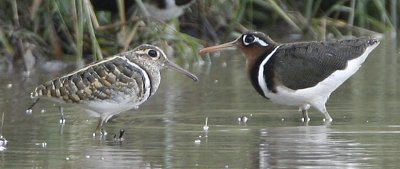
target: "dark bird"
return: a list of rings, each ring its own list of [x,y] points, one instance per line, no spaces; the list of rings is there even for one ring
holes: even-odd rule
[[[61,77],[49,81],[35,88],[31,95],[32,98],[46,98],[61,103],[72,103],[97,113],[100,115],[99,123],[96,129],[96,133],[102,132],[103,124],[107,122],[112,116],[131,109],[136,109],[151,96],[154,95],[158,88],[161,80],[160,71],[163,68],[170,68],[186,75],[194,81],[198,81],[197,77],[169,60],[163,51],[159,48],[155,46],[144,44],[130,51],[118,54],[107,59],[93,63],[81,69]]]
[[[359,69],[371,51],[379,45],[379,40],[368,38],[360,38],[348,40],[339,40],[320,42],[276,43],[268,36],[260,32],[250,32],[242,35],[237,39],[231,42],[215,46],[205,48],[199,51],[201,55],[211,52],[237,47],[244,53],[246,60],[246,68],[251,82],[253,86],[259,94],[275,103],[294,106],[298,106],[303,116],[302,120],[309,121],[307,110],[312,106],[314,107],[325,116],[324,121],[331,122],[332,118],[326,109],[325,104],[332,92],[342,84]]]

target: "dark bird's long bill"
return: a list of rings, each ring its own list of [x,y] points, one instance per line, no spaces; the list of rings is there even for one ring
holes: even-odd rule
[[[166,67],[172,69],[181,73],[187,76],[193,80],[196,81],[198,81],[198,77],[186,70],[180,67],[176,64],[170,61],[167,61],[164,63]]]
[[[219,51],[226,49],[234,49],[236,46],[237,40],[223,44],[209,47],[201,49],[199,53],[201,55],[206,55],[204,54],[209,53]]]

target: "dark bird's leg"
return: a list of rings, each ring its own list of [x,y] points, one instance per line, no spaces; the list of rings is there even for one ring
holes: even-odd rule
[[[302,121],[305,122],[309,122],[310,120],[309,115],[308,117],[308,113],[306,109],[302,109]]]
[[[325,122],[329,123],[333,121],[333,119],[329,114],[325,107],[324,107],[323,111],[322,111],[325,117],[323,120]]]
[[[312,105],[326,117],[322,120],[326,123],[331,123],[333,121],[332,117],[331,117],[326,109],[325,105],[325,101],[324,103],[322,103],[314,105]]]
[[[322,113],[325,117],[323,120],[323,121],[328,123],[332,122],[333,119],[332,118],[327,111],[325,105],[323,104],[319,104],[321,105],[314,105],[315,108]],[[308,114],[307,110],[311,107],[309,106],[311,105],[307,104],[302,106],[301,105],[300,109],[302,113],[302,121],[305,122],[309,122],[310,120],[309,116],[308,118]]]
[[[114,141],[121,141],[122,143],[123,139],[123,136],[125,131],[123,130],[125,129],[120,129],[118,138],[117,139],[117,134],[114,135]]]
[[[310,108],[310,105],[308,104],[301,106],[300,109],[302,113],[302,121],[307,123],[308,122],[310,121],[310,118],[309,118],[307,110]]]

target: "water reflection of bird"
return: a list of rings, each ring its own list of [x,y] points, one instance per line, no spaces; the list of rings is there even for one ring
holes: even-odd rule
[[[161,49],[155,46],[149,45],[142,45],[130,51],[118,54],[112,57],[89,65],[81,69],[61,77],[49,81],[37,87],[31,94],[31,98],[45,98],[63,103],[73,103],[92,111],[99,113],[100,117],[98,125],[96,129],[96,133],[102,131],[103,124],[109,120],[112,116],[131,109],[137,108],[151,96],[155,93],[159,86],[161,78],[160,75],[160,70],[165,67],[175,70],[186,75],[195,81],[199,80],[196,76],[185,70],[169,60]]]
[[[266,35],[259,32],[250,32],[242,35],[237,39],[231,42],[224,44],[205,48],[200,51],[202,55],[206,53],[212,52],[234,47],[238,47],[245,55],[247,71],[253,86],[259,94],[275,103],[287,105],[298,106],[303,114],[303,120],[309,120],[307,111],[312,105],[325,116],[324,121],[329,122],[333,120],[326,109],[325,104],[332,92],[339,87],[342,83],[356,72],[372,50],[379,45],[379,41],[375,39],[365,38],[361,38],[349,40],[318,42],[307,42],[280,44],[275,42]]]

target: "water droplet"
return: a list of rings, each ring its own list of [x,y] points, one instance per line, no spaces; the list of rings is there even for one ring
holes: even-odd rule
[[[42,108],[41,113],[45,113],[46,111],[47,110],[43,109]]]
[[[226,66],[227,68],[227,63],[225,62],[224,62],[220,65],[225,68]]]
[[[218,83],[218,80],[214,80],[214,83]]]
[[[13,84],[9,83],[11,84],[7,84],[7,88],[9,89],[13,87]]]
[[[64,158],[68,161],[70,160],[70,157],[68,157]]]
[[[26,112],[26,114],[32,114],[32,109],[27,109]]]
[[[286,119],[282,118],[281,121],[284,121]]]
[[[90,157],[90,155],[86,155],[85,158],[89,159]]]
[[[102,157],[99,159],[103,160],[106,158]]]

